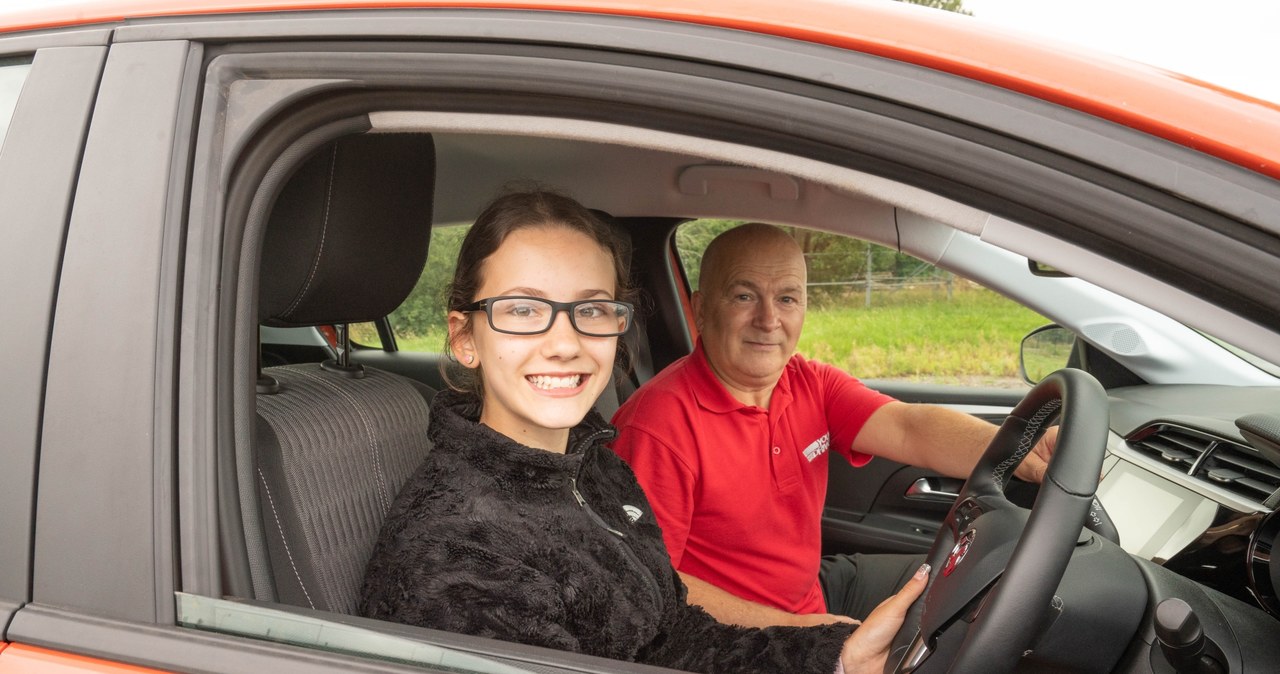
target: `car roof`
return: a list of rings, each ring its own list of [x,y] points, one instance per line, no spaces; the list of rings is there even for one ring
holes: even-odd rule
[[[416,8],[470,8],[561,11],[634,16],[723,27],[829,45],[923,66],[999,86],[1126,125],[1226,160],[1280,180],[1280,106],[1167,71],[992,26],[970,17],[896,2],[845,0],[662,0],[158,0],[113,0],[0,11],[0,33],[132,21],[149,18],[333,9]]]

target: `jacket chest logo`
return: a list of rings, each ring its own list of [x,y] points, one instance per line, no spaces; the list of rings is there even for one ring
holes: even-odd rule
[[[625,513],[629,523],[634,524],[643,515],[643,511],[638,507],[631,505],[623,505],[622,508]]]

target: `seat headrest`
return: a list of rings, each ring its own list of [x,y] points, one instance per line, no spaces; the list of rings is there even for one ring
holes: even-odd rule
[[[259,320],[267,326],[286,327],[362,322],[381,318],[401,304],[419,278],[425,264],[431,232],[435,164],[433,140],[428,134],[364,134],[341,138],[326,145],[307,158],[281,190],[269,218],[263,245],[259,295]]]
[[[607,226],[618,240],[622,247],[621,254],[624,261],[630,266],[633,248],[633,243],[630,231],[625,227],[611,214],[605,211],[593,208],[588,210],[601,222]]]

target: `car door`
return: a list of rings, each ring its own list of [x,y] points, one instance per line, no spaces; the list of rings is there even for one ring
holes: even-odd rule
[[[854,469],[845,461],[832,461],[828,484],[828,495],[823,517],[824,552],[925,552],[932,543],[938,527],[963,483],[963,478],[939,475],[928,470],[878,458],[860,468]],[[999,424],[1022,397],[1024,390],[940,384],[921,384],[891,380],[865,380],[868,385],[903,402],[941,405]],[[1028,486],[1011,486],[1010,495],[1033,490]]]
[[[14,362],[4,378],[0,444],[0,669],[54,666],[76,669],[145,671],[146,666],[172,670],[267,671],[293,667],[314,671],[440,671],[435,665],[481,671],[518,671],[470,653],[547,661],[540,649],[461,636],[446,650],[395,636],[395,626],[349,618],[223,600],[217,565],[218,512],[206,486],[175,477],[213,459],[217,424],[232,421],[201,405],[211,402],[209,377],[225,374],[216,352],[192,336],[211,326],[214,304],[183,303],[183,283],[204,288],[200,274],[223,263],[216,232],[186,225],[193,175],[208,178],[210,166],[193,156],[206,59],[203,44],[179,38],[184,26],[159,39],[100,29],[50,35],[50,49],[33,39],[2,40],[0,67],[19,69],[21,95],[15,108],[0,160],[0,206],[5,209],[0,277],[19,301],[7,302],[0,339]],[[582,671],[604,671],[592,658],[567,654],[560,659]],[[180,530],[207,547],[181,550]],[[654,671],[621,663],[616,671]],[[307,640],[308,631],[326,638]]]

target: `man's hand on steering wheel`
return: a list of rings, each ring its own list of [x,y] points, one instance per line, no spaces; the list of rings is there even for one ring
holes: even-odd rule
[[[1014,472],[1014,476],[1022,480],[1040,485],[1043,480],[1057,443],[1059,427],[1054,426],[1047,429],[1043,436]]]

